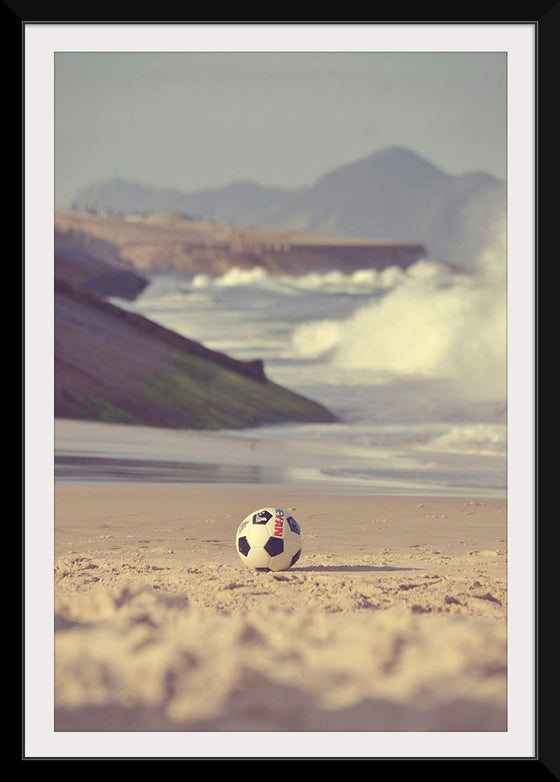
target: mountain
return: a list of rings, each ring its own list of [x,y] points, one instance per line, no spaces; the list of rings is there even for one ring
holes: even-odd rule
[[[281,206],[292,191],[279,188],[264,187],[250,182],[236,182],[217,189],[200,190],[187,196],[186,202],[191,215],[214,220],[220,223],[231,223],[235,225],[259,225],[269,212],[273,212]]]
[[[401,147],[390,147],[376,152],[368,157],[325,174],[311,186],[292,190],[264,187],[248,183],[239,183],[220,188],[189,193],[151,188],[117,180],[98,184],[80,191],[74,201],[74,209],[83,210],[91,209],[118,214],[143,214],[166,209],[207,219],[244,226],[297,230],[308,234],[368,238],[387,241],[415,242],[424,245],[430,258],[470,267],[489,240],[498,221],[504,219],[506,207],[506,187],[504,182],[484,172],[450,175],[412,151]]]
[[[81,211],[96,211],[117,215],[146,215],[164,212],[170,212],[185,217],[209,219],[224,222],[246,224],[248,214],[252,219],[277,207],[290,192],[279,188],[270,188],[247,182],[236,182],[222,188],[200,190],[190,194],[174,189],[153,187],[119,178],[115,178],[93,184],[80,190],[72,202],[72,208]]]
[[[269,381],[259,360],[243,362],[207,348],[137,314],[123,310],[95,294],[58,279],[55,283],[55,335],[54,356],[55,378],[54,413],[57,418],[85,419],[173,428],[207,429],[242,428],[280,422],[333,422],[337,418],[321,405]]]
[[[321,178],[312,187],[293,196],[278,209],[268,214],[262,223],[270,227],[289,227],[310,233],[352,236],[369,236],[395,241],[416,241],[424,245],[430,258],[470,267],[487,243],[498,219],[505,214],[506,189],[503,182],[485,173],[478,173],[455,176],[449,175],[409,150],[395,147],[384,150],[356,163],[340,168]]]
[[[115,178],[96,183],[81,189],[72,202],[72,208],[81,211],[100,211],[112,214],[147,214],[163,211],[170,211],[189,216],[188,196],[179,190],[166,188],[156,188],[119,178]]]

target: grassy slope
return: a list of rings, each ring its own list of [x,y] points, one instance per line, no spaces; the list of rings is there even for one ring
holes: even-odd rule
[[[187,426],[195,428],[203,427],[210,429],[248,427],[266,423],[289,421],[325,421],[333,419],[322,406],[270,381],[259,383],[195,356],[178,356],[176,360],[176,371],[159,373],[145,380],[138,392],[152,398],[157,405],[164,398],[165,404],[172,407],[174,416],[181,418]]]
[[[329,422],[337,419],[326,408],[266,379],[259,381],[207,357],[193,353],[193,347],[173,333],[168,339],[162,330],[151,331],[149,322],[124,316],[118,308],[72,292],[58,290],[55,301],[55,416],[179,428],[210,429],[251,427],[263,424],[293,421],[308,422]]]

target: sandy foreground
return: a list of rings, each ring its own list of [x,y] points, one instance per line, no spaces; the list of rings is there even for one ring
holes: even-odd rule
[[[319,495],[300,488],[68,483],[55,486],[55,731],[507,731],[507,583],[507,501],[495,499]],[[242,563],[233,544],[240,520],[253,510],[270,505],[290,510],[303,528],[304,547],[301,558],[290,571],[254,572]]]

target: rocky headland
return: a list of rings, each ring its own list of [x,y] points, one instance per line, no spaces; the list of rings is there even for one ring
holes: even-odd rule
[[[170,213],[147,216],[115,216],[72,211],[62,211],[55,214],[56,244],[59,252],[70,249],[75,253],[95,255],[122,269],[134,270],[141,274],[177,273],[189,275],[200,273],[217,276],[235,267],[243,269],[262,267],[270,274],[301,274],[314,271],[329,271],[335,269],[347,272],[372,268],[382,269],[391,266],[408,267],[426,255],[424,247],[418,243],[307,235],[296,231],[249,228],[215,223],[207,220],[194,220]]]

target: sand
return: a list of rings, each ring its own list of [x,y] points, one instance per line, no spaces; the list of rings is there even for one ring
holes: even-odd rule
[[[55,731],[201,731],[248,732],[507,731],[507,501],[486,498],[386,496],[321,493],[300,487],[58,483],[55,487]],[[234,544],[237,525],[251,510],[272,505],[290,510],[302,527],[305,549],[292,569],[278,573],[250,571],[238,557]]]

